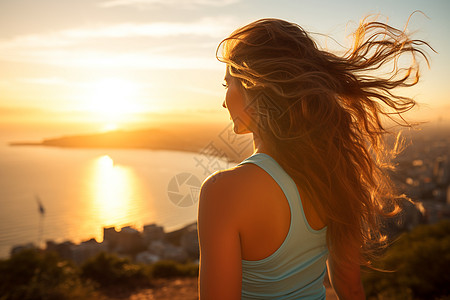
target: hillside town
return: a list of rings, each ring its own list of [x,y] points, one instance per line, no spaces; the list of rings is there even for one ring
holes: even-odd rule
[[[163,227],[154,224],[144,225],[142,232],[129,226],[121,228],[118,232],[115,227],[107,227],[103,228],[103,242],[98,242],[93,238],[78,244],[68,241],[57,243],[53,241],[47,241],[45,251],[50,251],[58,253],[61,258],[70,260],[78,264],[82,264],[90,258],[102,252],[114,253],[120,256],[131,258],[135,263],[153,263],[162,260],[170,260],[182,263],[189,261],[198,261],[199,253],[196,222],[182,228],[171,232],[165,232]],[[24,249],[34,247],[35,246],[31,244],[17,246],[12,248],[11,255]]]
[[[420,224],[434,224],[441,220],[450,218],[450,137],[447,128],[434,127],[418,131],[409,132],[405,134],[404,150],[398,156],[395,160],[395,172],[392,173],[392,178],[399,192],[402,193],[412,200],[412,202],[404,201],[402,206],[403,210],[399,217],[392,221],[389,227],[389,235],[396,237],[400,232],[408,231]]]

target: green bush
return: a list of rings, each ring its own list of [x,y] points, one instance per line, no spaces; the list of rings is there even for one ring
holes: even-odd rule
[[[197,277],[199,274],[199,265],[194,263],[187,263],[180,266],[180,269],[184,275],[182,276],[193,277]]]
[[[173,261],[166,260],[157,262],[152,265],[152,273],[153,277],[158,278],[184,277],[194,277],[198,275],[198,265],[189,263],[187,264],[180,264]]]
[[[84,263],[81,268],[81,273],[83,278],[91,280],[97,283],[101,288],[120,287],[124,287],[133,289],[150,285],[150,272],[144,266],[133,264],[127,258],[120,258],[112,254],[102,252]]]
[[[151,265],[132,264],[130,260],[107,253],[101,253],[85,262],[82,266],[78,267],[69,261],[61,259],[57,254],[30,249],[22,251],[5,260],[0,260],[0,300],[87,300],[92,299],[99,300],[103,299],[102,293],[109,294],[119,292],[123,294],[131,292],[139,288],[151,286],[151,277],[165,278],[185,276],[198,276],[198,264],[181,264],[171,261],[161,261]],[[95,289],[100,287],[102,294]]]
[[[367,296],[379,299],[443,299],[450,296],[450,221],[443,221],[434,225],[420,226],[408,233],[402,235],[386,252],[383,258],[378,262],[376,266],[384,270],[392,270],[389,272],[371,272],[364,275],[363,280]]]
[[[37,299],[49,300],[58,299],[62,300],[89,299],[100,299],[99,295],[95,292],[92,286],[87,283],[81,281],[79,275],[77,268],[69,262],[61,259],[56,254],[50,253],[46,253],[33,249],[28,249],[15,254],[9,259],[0,261],[0,299],[5,300],[32,300]]]

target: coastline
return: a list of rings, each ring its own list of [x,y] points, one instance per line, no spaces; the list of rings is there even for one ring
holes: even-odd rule
[[[232,130],[230,125],[219,131],[214,128],[185,128],[181,130],[175,129],[155,129],[155,128],[126,131],[121,130],[79,135],[68,135],[59,137],[45,138],[40,141],[9,141],[7,145],[13,147],[32,146],[30,147],[38,146],[64,148],[93,149],[123,149],[164,150],[206,154],[210,156],[214,156],[230,162],[238,163],[250,155],[253,150],[252,139],[251,135],[236,135]]]
[[[13,245],[25,244],[30,242],[41,245],[48,239],[58,242],[69,240],[75,243],[79,243],[93,237],[102,242],[102,227],[113,226],[119,228],[130,225],[141,230],[145,224],[154,222],[163,226],[168,231],[176,230],[196,221],[196,205],[185,207],[177,206],[168,196],[167,184],[177,173],[188,172],[194,174],[201,182],[203,178],[202,170],[196,167],[194,159],[199,156],[189,152],[176,150],[112,149],[86,149],[72,148],[60,149],[56,147],[34,146],[14,147],[2,146],[1,150],[2,158],[0,164],[4,173],[0,186],[3,190],[3,196],[0,202],[3,208],[0,217],[3,227],[0,239],[1,258],[7,258]],[[36,202],[36,196],[40,197],[45,208],[45,216],[40,215]],[[43,228],[42,239],[37,238],[41,224]]]

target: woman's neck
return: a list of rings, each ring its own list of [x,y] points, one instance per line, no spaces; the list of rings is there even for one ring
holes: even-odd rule
[[[272,153],[264,143],[262,139],[257,135],[253,133],[253,153],[265,153],[269,155]]]

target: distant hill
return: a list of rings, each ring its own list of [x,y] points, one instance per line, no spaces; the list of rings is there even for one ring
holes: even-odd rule
[[[10,146],[44,146],[78,148],[109,148],[132,149],[171,150],[208,153],[210,155],[227,157],[229,161],[239,161],[251,154],[252,150],[251,141],[251,135],[236,135],[231,131],[231,127],[226,127],[222,128],[215,126],[193,126],[188,125],[174,127],[145,129],[128,131],[121,130],[90,134],[66,136],[44,139],[39,142],[11,142]]]

